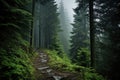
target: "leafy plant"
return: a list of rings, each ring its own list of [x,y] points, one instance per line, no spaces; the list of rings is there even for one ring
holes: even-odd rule
[[[79,51],[78,49],[77,58],[76,60],[78,61],[76,61],[78,65],[79,65],[83,66],[88,67],[90,63],[90,53],[88,48],[81,48]]]
[[[82,68],[82,78],[85,80],[106,80],[103,76],[97,73],[96,73],[94,69],[86,68]]]

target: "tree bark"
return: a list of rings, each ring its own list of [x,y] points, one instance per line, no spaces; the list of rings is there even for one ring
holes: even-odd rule
[[[33,20],[31,23],[30,36],[30,46],[33,46]],[[35,0],[32,0],[32,16],[34,16],[34,12]]]
[[[89,13],[90,17],[89,15],[90,27],[90,44],[91,58],[91,67],[94,67],[95,65],[95,30],[94,23],[94,19],[93,6],[93,0],[89,0]]]

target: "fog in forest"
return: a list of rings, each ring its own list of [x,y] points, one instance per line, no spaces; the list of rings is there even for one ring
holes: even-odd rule
[[[0,0],[0,80],[120,80],[120,0]]]
[[[74,12],[73,10],[77,5],[77,3],[75,3],[75,0],[62,0],[64,4],[65,9],[68,15],[70,22],[73,22],[74,17],[73,19]],[[57,4],[59,5],[61,0],[56,0]]]
[[[60,41],[63,47],[63,50],[67,53],[69,53],[70,45],[70,38],[72,30],[72,26],[71,23],[73,23],[74,17],[73,19],[74,13],[73,9],[77,6],[76,5],[75,0],[56,0],[56,2],[58,6],[57,5],[58,9],[59,17],[61,29],[62,30],[59,34]]]

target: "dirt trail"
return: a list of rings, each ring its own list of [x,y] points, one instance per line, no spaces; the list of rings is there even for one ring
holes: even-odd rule
[[[57,71],[51,68],[50,67],[48,64],[49,58],[47,54],[42,52],[39,52],[39,54],[35,60],[34,63],[34,65],[36,69],[35,75],[37,79],[37,80],[67,80],[65,79],[63,78],[71,77],[73,78],[67,79],[68,80],[77,80],[72,77],[72,76],[73,74],[67,72],[63,72]]]

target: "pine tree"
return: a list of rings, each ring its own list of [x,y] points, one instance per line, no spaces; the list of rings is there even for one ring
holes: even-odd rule
[[[120,44],[119,39],[120,34],[119,36],[120,29],[119,27],[120,17],[119,12],[120,14],[119,2],[120,4],[119,0],[114,1],[112,0],[107,1],[103,0],[102,1],[100,0],[96,0],[96,4],[95,7],[96,5],[95,12],[96,12],[95,19],[99,19],[99,21],[96,21],[96,26],[97,28],[96,33],[97,31],[96,36],[97,40],[96,44],[98,45],[96,52],[96,55],[97,59],[96,64],[97,70],[105,76],[107,76],[109,80],[116,80],[120,79],[119,75],[119,71],[120,71],[118,67],[120,66],[119,63],[120,60],[118,59],[120,58],[119,55],[119,47],[118,45]]]
[[[73,29],[71,39],[71,43],[72,43],[70,51],[71,52],[70,56],[71,54],[73,61],[77,62],[79,64],[86,66],[88,64],[90,63],[86,63],[86,65],[84,64],[81,64],[82,61],[84,61],[84,60],[78,61],[80,60],[80,56],[81,56],[83,55],[79,55],[82,53],[82,50],[84,54],[84,51],[81,49],[85,48],[88,49],[89,52],[89,38],[88,33],[89,29],[88,31],[88,25],[85,24],[89,24],[87,22],[88,18],[87,13],[87,6],[86,8],[87,4],[86,3],[88,2],[82,1],[76,1],[79,3],[77,8],[75,9],[74,10],[76,14],[74,17],[75,18],[74,22],[75,23],[71,25],[73,25]]]
[[[59,14],[60,24],[61,28],[61,32],[59,34],[59,38],[64,50],[64,52],[68,54],[69,53],[70,45],[70,41],[69,43],[70,38],[70,34],[71,30],[70,31],[71,27],[71,24],[69,22],[68,16],[65,8],[64,5],[63,1],[61,0],[59,7],[59,12],[58,10]]]
[[[38,0],[37,2],[36,0],[35,7],[35,11],[36,15],[35,13],[34,28],[34,44],[35,48],[43,48],[54,49],[60,51],[60,46],[58,38],[58,33],[60,29],[59,21],[58,16],[57,10],[57,6],[54,0],[47,1],[47,2],[43,4]]]
[[[13,1],[5,0],[1,0],[0,3],[0,10],[1,8],[0,17],[0,50],[0,79],[3,80],[17,80],[32,79],[33,72],[32,68],[28,55],[27,56],[28,50],[27,52],[29,42],[28,42],[30,27],[30,23],[32,20],[32,16],[30,12],[29,12],[25,9],[25,5],[27,5],[29,1],[28,0],[24,0],[24,2],[20,0],[11,0]]]

